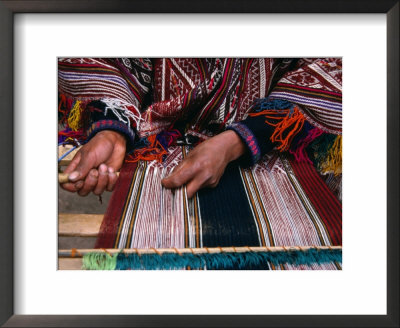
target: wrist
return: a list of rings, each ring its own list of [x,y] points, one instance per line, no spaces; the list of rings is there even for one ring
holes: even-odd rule
[[[220,135],[224,137],[226,144],[225,142],[226,148],[226,157],[229,162],[233,161],[237,159],[243,155],[246,151],[246,147],[243,141],[242,140],[235,131],[231,130],[223,131]]]
[[[95,135],[102,138],[106,138],[115,144],[126,146],[126,139],[124,135],[116,131],[112,130],[101,130]]]

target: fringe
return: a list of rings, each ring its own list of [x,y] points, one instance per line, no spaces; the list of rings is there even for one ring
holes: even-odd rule
[[[104,98],[99,100],[106,105],[104,114],[107,115],[108,110],[112,111],[115,116],[122,122],[126,124],[130,129],[131,125],[130,120],[134,121],[136,125],[137,130],[140,130],[140,123],[143,119],[140,116],[139,110],[134,107],[133,105],[126,102],[118,99],[108,98]]]
[[[67,128],[65,130],[61,131],[58,132],[58,143],[61,144],[65,144],[70,143],[78,146],[82,143],[83,143],[86,137],[81,129],[81,131],[72,131],[71,129]]]
[[[302,265],[335,262],[342,263],[342,250],[331,249],[318,250],[313,248],[304,251],[298,250],[267,252],[241,252],[207,253],[193,254],[195,253],[183,253],[177,254],[176,252],[166,253],[145,254],[129,253],[131,254],[118,253],[113,256],[105,253],[88,253],[83,256],[83,269],[90,270],[172,270],[189,268],[197,270],[200,269],[215,270],[242,269],[263,266],[267,267],[268,263],[275,265],[284,264]]]
[[[59,142],[67,142],[70,138],[71,140],[79,138],[79,142],[84,143],[87,138],[86,133],[85,133],[88,128],[90,112],[94,109],[87,108],[87,105],[94,99],[87,99],[83,100],[70,97],[63,94],[59,94],[59,105],[58,109],[59,113],[59,122],[65,125],[65,130],[63,130],[61,134],[59,132]],[[142,119],[138,110],[135,106],[119,99],[108,98],[104,98],[99,100],[105,104],[104,115],[106,116],[108,111],[112,111],[112,112],[118,120],[130,127],[133,122],[139,130],[139,125]]]
[[[289,150],[293,139],[301,130],[305,122],[305,118],[297,106],[292,108],[282,109],[267,109],[262,111],[248,114],[251,116],[264,116],[268,125],[275,127],[274,132],[270,138],[271,142],[277,143],[277,148],[280,152]]]
[[[290,153],[294,155],[296,161],[301,162],[309,162],[311,165],[312,163],[307,154],[306,149],[315,139],[324,133],[323,131],[316,127],[314,128],[308,132],[307,136],[301,140],[298,141],[297,145],[295,150],[289,150]]]
[[[152,135],[147,137],[145,143],[148,145],[143,148],[135,149],[132,154],[127,155],[125,162],[132,163],[137,162],[141,160],[146,161],[151,161],[155,160],[162,163],[164,156],[168,154],[167,150],[163,146],[157,138],[157,135]],[[142,143],[145,141],[141,141]]]
[[[84,110],[88,104],[93,100],[88,99],[82,100],[84,99],[79,99],[67,96],[63,94],[59,94],[59,102],[58,106],[59,118],[60,116],[59,122],[63,124],[68,124],[68,120],[70,119],[71,112],[80,109],[79,113],[80,113],[80,123],[82,126],[82,121],[87,117],[84,117]],[[75,118],[71,120],[75,121],[77,112],[71,115],[73,115]]]
[[[118,254],[111,255],[106,253],[91,253],[90,256],[84,256],[82,261],[83,263],[83,268],[90,270],[115,270],[117,265],[117,260]]]
[[[66,124],[67,119],[68,115],[67,103],[67,99],[65,95],[61,94],[59,96],[58,115],[58,120],[60,124]]]
[[[84,143],[87,137],[85,132],[86,126],[83,124],[85,123],[87,114],[85,110],[87,104],[91,100],[78,100],[67,96],[63,94],[59,94],[59,104],[58,108],[59,116],[59,123],[65,126],[64,130],[58,132],[58,142],[63,144],[67,143],[71,143],[75,145],[82,144]]]
[[[321,170],[323,174],[332,173],[336,176],[342,173],[342,137],[340,134],[338,137],[337,135],[332,146],[329,150],[327,154],[326,160],[321,164]]]
[[[73,131],[77,131],[81,129],[82,129],[82,114],[83,110],[82,105],[82,101],[77,100],[69,113],[67,123],[68,123],[68,127]]]
[[[156,160],[161,163],[163,162],[164,156],[168,154],[168,149],[171,145],[175,144],[176,140],[182,136],[178,130],[174,129],[167,131],[163,131],[156,135],[152,135],[146,138],[141,139],[138,143],[135,144],[135,149],[133,153],[127,156],[126,161],[131,163],[139,161],[139,160],[148,161]]]
[[[324,134],[317,138],[311,143],[307,149],[308,154],[310,159],[312,159],[314,166],[318,168],[319,171],[321,171],[321,166],[324,161],[325,161],[328,151],[332,146],[336,137],[335,135],[329,134],[324,133]]]
[[[310,157],[314,159],[314,165],[319,169],[322,174],[333,173],[336,175],[342,174],[342,137],[326,133],[317,127],[313,127],[307,132],[308,128],[302,131],[303,127],[310,126],[298,107],[286,100],[265,98],[256,100],[252,107],[253,113],[249,113],[249,116],[263,116],[267,119],[265,122],[275,128],[270,140],[278,144],[277,149],[280,151],[288,151],[293,154],[296,160],[300,162],[307,162],[312,163]],[[307,133],[305,137],[302,136],[303,133]],[[300,139],[299,141],[294,141],[295,138]],[[295,146],[292,144],[296,142]]]

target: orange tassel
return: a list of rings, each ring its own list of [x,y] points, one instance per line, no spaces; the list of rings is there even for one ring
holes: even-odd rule
[[[289,148],[293,139],[301,130],[305,122],[305,118],[298,108],[299,107],[294,107],[293,112],[289,109],[279,110],[272,110],[268,109],[257,113],[250,113],[249,116],[264,116],[268,125],[276,127],[275,128],[274,132],[270,138],[271,142],[275,142],[278,144],[277,149],[281,151],[287,151]]]
[[[162,164],[163,156],[167,154],[167,152],[163,147],[160,142],[156,139],[156,135],[152,135],[147,138],[148,142],[149,140],[150,145],[144,148],[138,149],[136,149],[133,153],[133,154],[127,156],[125,160],[126,162],[131,163],[137,162],[141,160],[145,161],[149,161],[156,160]]]

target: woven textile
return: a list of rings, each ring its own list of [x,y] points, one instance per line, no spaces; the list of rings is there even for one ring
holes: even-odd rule
[[[341,59],[335,58],[327,58],[322,60],[309,61],[308,65],[302,65],[299,69],[287,73],[277,84],[275,88],[270,95],[271,98],[284,99],[300,105],[304,114],[309,122],[327,132],[336,134],[341,133],[342,127],[342,72]]]
[[[163,163],[155,162],[125,163],[100,230],[96,248],[184,248],[262,246],[340,246],[342,241],[341,218],[341,204],[316,172],[311,164],[297,162],[283,154],[273,153],[266,156],[255,166],[245,169],[234,163],[228,166],[217,188],[200,190],[192,199],[188,199],[184,188],[173,191],[161,187],[161,179],[169,174],[174,168],[189,152],[189,147],[174,147],[169,150],[168,158]],[[328,263],[315,266],[326,265],[330,268],[337,268],[337,264]]]
[[[184,134],[204,139],[222,131],[224,127],[244,119],[251,110],[254,101],[268,96],[272,99],[284,99],[300,106],[299,109],[313,125],[328,133],[341,134],[341,58],[307,59],[241,58],[158,58],[149,59],[127,58],[59,58],[59,92],[65,99],[65,108],[70,109],[76,101],[80,101],[83,109],[91,100],[102,100],[115,115],[110,118],[129,124],[141,137],[159,133],[173,126],[184,124]]]
[[[66,126],[58,142],[77,140],[83,144],[90,141],[101,130],[115,130],[126,137],[128,154],[102,225],[96,248],[177,249],[254,246],[342,246],[341,220],[342,88],[342,58],[72,58],[59,58],[59,119]],[[192,147],[226,130],[234,131],[244,143],[247,150],[238,163],[230,163],[216,188],[200,190],[192,199],[188,199],[184,188],[173,191],[162,188],[161,183],[185,157]],[[341,269],[340,263],[335,254],[311,253],[293,253],[273,256],[266,253],[240,255],[212,256],[204,255],[196,268],[211,268],[314,269]],[[139,261],[133,254],[109,258],[100,254],[98,258],[105,259],[109,268],[167,268],[171,263],[155,261],[153,255],[145,256]],[[191,257],[186,255],[175,262],[181,268],[189,266],[182,261]],[[250,262],[256,258],[265,260],[261,267]],[[236,258],[231,264],[225,266],[227,258]],[[87,262],[99,267],[96,260]],[[290,261],[290,257],[302,260]]]

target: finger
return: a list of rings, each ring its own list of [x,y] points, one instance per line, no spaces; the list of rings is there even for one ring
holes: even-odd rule
[[[108,182],[108,169],[106,165],[104,164],[100,164],[98,172],[99,172],[97,184],[93,192],[93,193],[97,195],[101,195],[104,191],[107,186]]]
[[[68,174],[74,171],[79,163],[81,159],[81,151],[78,151],[75,155],[71,162],[70,163],[66,168],[64,171],[64,173],[68,173]]]
[[[81,158],[81,154],[79,150],[78,152],[74,157],[70,163],[66,168],[64,171],[64,173],[68,174],[74,171],[79,163]],[[76,189],[75,184],[77,182],[70,182],[61,184],[60,185],[63,189],[68,191],[71,192],[75,192],[79,189]]]
[[[114,169],[110,167],[108,169],[108,178],[107,191],[113,191],[115,185],[118,178],[118,177],[114,171]]]
[[[80,180],[74,184],[74,186],[77,191],[81,189],[84,185],[85,180],[84,182],[84,180]]]
[[[97,167],[96,163],[94,161],[93,153],[81,151],[80,159],[76,166],[76,167],[72,173],[70,173],[69,178],[70,181],[75,182],[82,179],[85,179],[91,169]]]
[[[65,183],[60,185],[62,189],[63,189],[70,192],[76,192],[78,189],[77,190],[74,183]]]
[[[83,187],[78,191],[78,193],[80,196],[84,196],[88,195],[91,191],[93,191],[97,184],[98,180],[99,172],[95,169],[91,169],[85,179]]]
[[[161,181],[163,186],[166,188],[177,188],[181,186],[189,181],[195,176],[196,172],[195,167],[194,169],[193,165],[189,164],[175,171],[169,176]]]
[[[196,177],[187,183],[186,188],[187,197],[190,198],[192,198],[198,190],[199,190],[205,185],[205,181],[199,177]]]
[[[218,183],[219,183],[220,177],[214,175],[209,171],[205,170],[198,175],[192,180],[187,184],[186,189],[188,198],[189,198],[193,197],[195,193],[199,191],[201,189],[206,187],[210,188],[214,188],[217,187]]]

